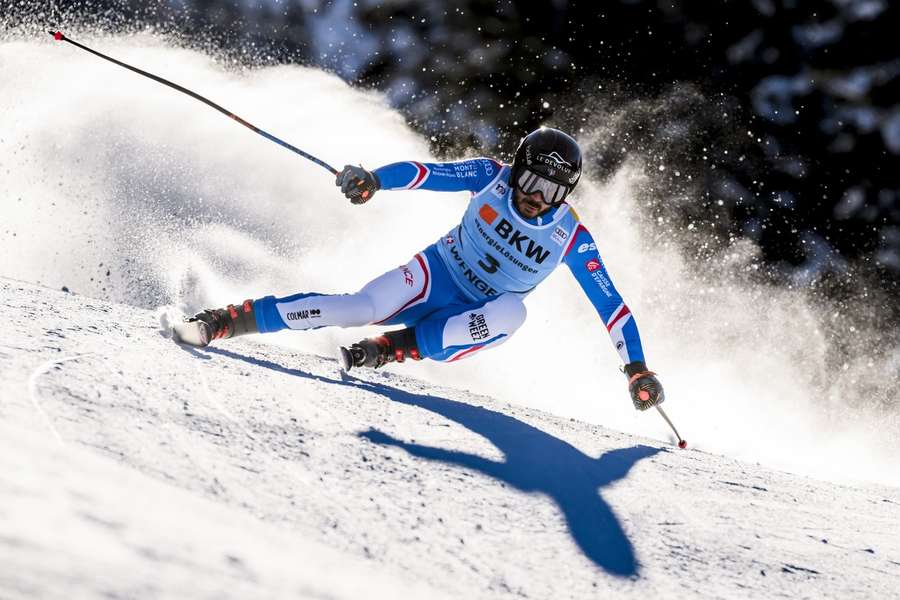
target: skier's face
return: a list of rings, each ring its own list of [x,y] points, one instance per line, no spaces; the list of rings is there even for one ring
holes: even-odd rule
[[[523,217],[530,219],[534,218],[548,211],[551,207],[544,203],[541,192],[535,192],[531,194],[526,194],[515,188],[514,193],[514,203],[517,210]]]

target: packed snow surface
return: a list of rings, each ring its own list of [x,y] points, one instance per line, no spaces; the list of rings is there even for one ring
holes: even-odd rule
[[[280,598],[586,598],[590,597],[681,598],[890,598],[900,589],[900,496],[896,488],[826,483],[695,450],[687,450],[483,396],[437,386],[397,374],[371,371],[342,375],[335,360],[237,338],[202,351],[177,346],[160,334],[156,313],[36,286],[0,278],[0,382],[0,598]]]

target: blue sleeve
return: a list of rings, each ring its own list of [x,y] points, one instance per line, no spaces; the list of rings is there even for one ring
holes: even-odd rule
[[[634,317],[613,284],[597,249],[595,241],[587,229],[579,222],[564,256],[564,261],[603,321],[614,345],[624,363],[645,360],[639,333]]]
[[[412,161],[394,163],[375,169],[382,190],[398,190],[421,189],[436,191],[470,191],[474,193],[480,191],[495,179],[502,166],[499,162],[486,158],[444,163],[423,163]]]

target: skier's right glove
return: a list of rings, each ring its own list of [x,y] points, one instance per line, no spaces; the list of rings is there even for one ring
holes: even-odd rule
[[[635,361],[624,366],[624,370],[629,381],[629,391],[636,409],[642,411],[664,402],[665,395],[661,384],[654,373],[647,370],[646,364],[642,361]]]
[[[372,172],[366,170],[360,166],[347,165],[336,175],[336,185],[340,187],[343,194],[354,204],[362,204],[368,201],[380,187],[380,183],[377,176]]]

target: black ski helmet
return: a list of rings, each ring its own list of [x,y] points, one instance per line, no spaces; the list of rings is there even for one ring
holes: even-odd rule
[[[551,204],[559,204],[575,187],[580,179],[582,167],[582,154],[577,142],[569,135],[557,129],[546,127],[541,127],[522,138],[515,154],[511,175],[511,184],[527,193],[523,186],[527,187],[530,180],[527,176],[526,170],[563,187],[549,199],[545,193],[545,201]]]

